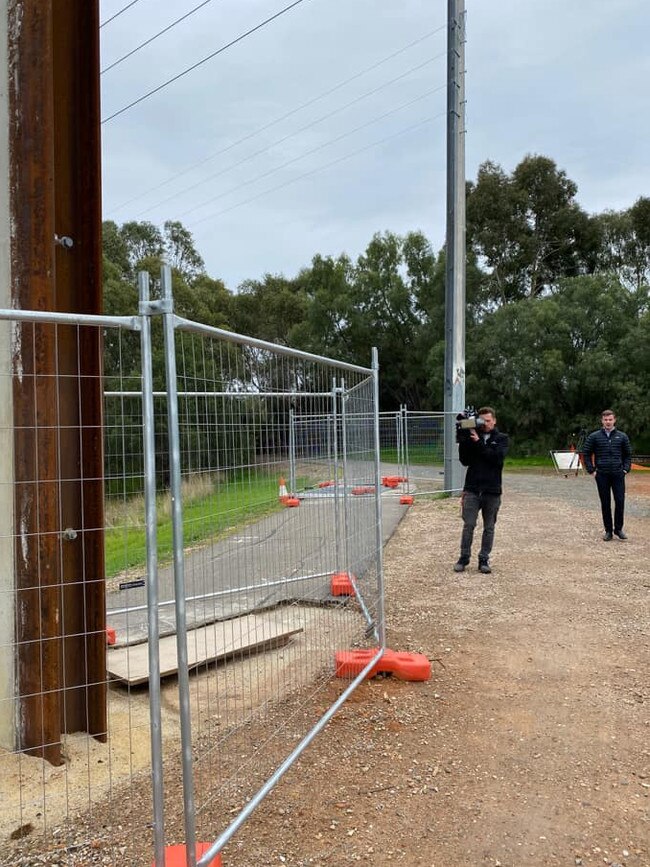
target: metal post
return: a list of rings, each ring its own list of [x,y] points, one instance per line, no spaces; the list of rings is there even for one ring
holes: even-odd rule
[[[350,519],[349,512],[350,508],[351,486],[348,481],[348,474],[347,453],[348,449],[347,434],[347,416],[346,407],[348,396],[345,385],[345,381],[342,377],[340,387],[341,399],[342,446],[343,468],[343,498],[344,508],[343,512],[345,569],[349,580],[354,590],[355,597],[369,626],[369,634],[375,633],[378,641],[377,626],[363,598],[350,564],[349,544],[350,540]]]
[[[342,377],[340,381],[341,403],[342,448],[343,478],[343,514],[345,571],[351,576],[351,572],[349,558],[349,508],[350,486],[348,480],[347,455],[347,437],[346,412],[347,394],[345,388],[345,381]]]
[[[371,366],[373,373],[373,402],[374,438],[375,470],[375,499],[376,521],[376,553],[378,597],[377,606],[377,620],[378,640],[381,648],[385,650],[386,644],[384,605],[383,559],[382,511],[381,502],[381,475],[380,452],[379,411],[379,371],[378,352],[377,348],[373,346]]]
[[[155,444],[153,389],[149,273],[140,271],[138,278],[141,323],[142,393],[144,474],[146,561],[149,680],[149,693],[153,810],[154,855],[156,867],[165,867],[164,810],[163,759],[161,712],[161,687],[160,678],[157,555]]]
[[[462,486],[462,469],[457,457],[455,442],[455,415],[463,410],[465,403],[465,174],[464,151],[464,31],[465,15],[464,0],[448,0],[447,153],[447,213],[446,246],[445,332],[444,453],[444,486],[446,490],[459,490]]]
[[[397,458],[398,474],[402,475],[403,462],[402,439],[402,405],[400,404],[399,410],[395,417],[397,446]]]
[[[410,466],[409,436],[408,408],[403,404],[402,413],[403,445],[404,460],[405,466],[405,475],[407,479],[407,493],[410,493],[410,479],[411,475]]]
[[[334,510],[336,561],[335,572],[341,571],[341,547],[340,540],[341,532],[340,509],[339,483],[338,438],[338,414],[337,410],[338,392],[336,382],[336,378],[333,378],[332,391],[332,419],[333,441],[334,483]]]
[[[181,739],[184,813],[187,860],[187,867],[196,867],[195,807],[193,777],[191,719],[189,695],[189,682],[183,544],[183,522],[181,495],[181,464],[175,343],[171,269],[167,264],[161,269],[161,286],[165,350],[166,381],[168,400],[168,429],[170,461],[170,487],[172,514],[174,582]]]
[[[327,413],[325,417],[326,435],[326,447],[328,464],[327,469],[327,478],[331,480],[333,471],[332,464],[332,452],[331,429],[331,416]]]
[[[289,410],[289,494],[294,495],[296,491],[296,452],[295,429],[295,412],[292,406]]]

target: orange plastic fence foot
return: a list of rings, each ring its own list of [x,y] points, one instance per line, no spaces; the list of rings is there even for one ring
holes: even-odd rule
[[[335,485],[335,481],[333,480],[329,480],[325,481],[319,482],[318,487],[319,489],[330,487]]]
[[[116,632],[115,628],[107,626],[106,629],[106,636],[107,644],[112,646],[116,644]]]
[[[412,505],[414,501],[414,496],[412,495],[404,495],[400,497],[399,503],[402,505]]]
[[[331,596],[354,596],[355,594],[354,587],[349,575],[347,572],[339,572],[333,574],[331,580]]]
[[[431,664],[428,658],[422,654],[417,654],[405,652],[397,652],[387,649],[382,657],[370,671],[366,678],[370,678],[379,673],[390,673],[400,680],[411,681],[425,681],[431,678]],[[376,650],[370,649],[366,650],[338,651],[335,655],[336,676],[343,678],[352,678],[358,676],[376,654]]]
[[[165,847],[165,861],[166,867],[186,867],[187,863],[187,847],[183,844]],[[199,858],[209,850],[211,844],[207,843],[196,843],[196,857]],[[221,856],[217,855],[210,863],[210,867],[223,867]],[[154,863],[151,867],[157,867]]]
[[[387,476],[382,478],[382,486],[393,489],[398,487],[402,477],[394,476]]]
[[[357,486],[352,488],[351,492],[354,496],[370,494],[375,494],[375,486]]]
[[[284,498],[282,502],[287,507],[296,507],[300,506],[300,500],[296,497],[289,496]]]

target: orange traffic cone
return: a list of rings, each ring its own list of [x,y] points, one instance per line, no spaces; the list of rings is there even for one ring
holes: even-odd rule
[[[288,498],[288,493],[284,477],[280,477],[279,482],[279,502],[285,503]]]

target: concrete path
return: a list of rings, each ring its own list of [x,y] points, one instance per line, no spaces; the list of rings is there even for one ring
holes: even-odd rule
[[[374,496],[349,496],[346,517],[341,491],[337,499],[330,488],[330,494],[306,495],[298,508],[286,508],[248,526],[228,537],[185,552],[184,573],[187,624],[189,628],[290,602],[333,603],[341,600],[331,596],[331,575],[338,571],[350,571],[358,578],[360,590],[370,609],[377,600],[377,578],[373,563],[376,544],[376,520]],[[108,625],[115,629],[117,645],[138,643],[147,639],[146,591],[144,587],[132,587],[107,594]],[[158,568],[159,624],[161,636],[176,633],[173,574],[170,563]],[[382,490],[382,536],[385,545],[409,506],[399,505],[400,490]],[[334,532],[338,519],[339,533]],[[347,551],[345,539],[350,539]]]

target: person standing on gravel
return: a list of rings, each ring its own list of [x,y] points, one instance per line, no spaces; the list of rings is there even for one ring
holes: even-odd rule
[[[612,409],[605,409],[601,415],[602,428],[592,432],[586,439],[581,452],[587,472],[595,477],[600,500],[604,527],[603,541],[611,541],[614,533],[621,540],[628,538],[624,530],[625,477],[631,467],[631,446],[628,436],[616,428],[616,418]],[[612,521],[611,497],[614,501],[614,516]]]
[[[472,543],[479,512],[483,520],[483,530],[478,562],[479,571],[484,574],[491,574],[491,568],[489,559],[493,544],[496,520],[501,502],[503,466],[509,443],[507,435],[499,431],[496,425],[495,411],[490,407],[479,408],[478,417],[484,421],[480,428],[470,430],[467,438],[459,441],[459,460],[467,469],[462,498],[462,517],[464,525],[461,538],[460,555],[453,571],[463,572],[470,561]]]

